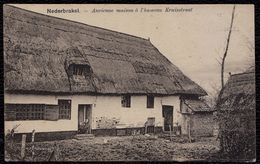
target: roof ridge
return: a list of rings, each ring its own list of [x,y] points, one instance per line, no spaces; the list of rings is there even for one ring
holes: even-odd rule
[[[73,23],[82,25],[94,28],[100,29],[106,31],[112,32],[114,33],[118,33],[122,35],[126,35],[134,38],[141,39],[145,41],[149,41],[149,39],[146,39],[141,37],[126,33],[122,32],[120,32],[113,30],[104,28],[97,26],[91,25],[81,22],[71,20],[57,17],[44,14],[35,12],[36,11],[32,11],[25,9],[15,6],[11,6],[13,5],[6,4],[6,6],[13,8],[16,8],[20,10],[24,10],[23,11],[31,13],[36,14],[50,18],[58,19],[59,20],[71,22]]]
[[[230,76],[234,76],[246,74],[255,73],[254,71],[249,71],[251,72],[245,72],[233,74]]]

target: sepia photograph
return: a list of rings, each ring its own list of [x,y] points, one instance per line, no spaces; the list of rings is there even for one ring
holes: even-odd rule
[[[3,9],[4,98],[4,161],[21,161],[34,162],[55,161],[76,162],[105,161],[177,161],[256,162],[256,156],[255,40],[254,4],[192,4],[87,4],[4,4]]]

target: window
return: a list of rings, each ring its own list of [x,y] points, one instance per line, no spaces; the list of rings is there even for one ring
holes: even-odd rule
[[[70,119],[71,117],[71,100],[58,100],[58,105],[42,104],[5,104],[4,115],[6,121],[23,120],[51,120],[66,119]]]
[[[154,96],[147,96],[147,108],[154,108]]]
[[[59,119],[70,119],[71,117],[71,100],[58,100],[59,110]]]
[[[131,96],[129,95],[125,95],[121,97],[121,103],[122,107],[128,107],[128,109],[131,105]]]
[[[71,65],[70,66],[71,70],[73,75],[80,76],[85,76],[89,75],[90,71],[90,67],[88,65],[84,64],[73,64]]]
[[[5,107],[5,120],[40,120],[44,120],[45,109],[45,105],[43,104],[6,104]]]

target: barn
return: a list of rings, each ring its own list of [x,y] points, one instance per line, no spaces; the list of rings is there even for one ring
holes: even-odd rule
[[[221,92],[217,104],[219,121],[219,125],[220,145],[221,151],[223,156],[231,159],[247,161],[250,160],[254,160],[256,156],[255,154],[256,146],[256,127],[255,123],[256,119],[255,114],[256,110],[255,97],[255,71],[253,66],[245,72],[231,75],[228,80]]]
[[[211,133],[210,118],[212,114],[209,107],[199,98],[208,94],[202,88],[186,76],[173,64],[147,39],[142,38],[110,30],[40,14],[15,7],[6,5],[4,9],[4,43],[5,121],[5,132],[17,126],[17,134],[29,134],[35,129],[38,138],[62,138],[72,136],[79,133],[89,133],[97,135],[125,135],[130,134],[134,131],[145,132],[159,132],[171,130],[179,134],[186,134],[194,129],[194,133],[205,134]],[[191,127],[188,117],[195,117],[191,120],[200,120],[198,124],[194,121]],[[208,127],[202,126],[206,121]]]

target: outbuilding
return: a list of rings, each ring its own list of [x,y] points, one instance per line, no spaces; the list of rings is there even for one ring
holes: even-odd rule
[[[256,119],[255,88],[255,71],[253,66],[245,72],[231,75],[228,80],[221,92],[218,99],[217,105],[219,124],[219,132],[220,144],[221,152],[227,157],[231,159],[247,161],[250,160],[254,160],[256,155],[256,127],[255,123]]]

